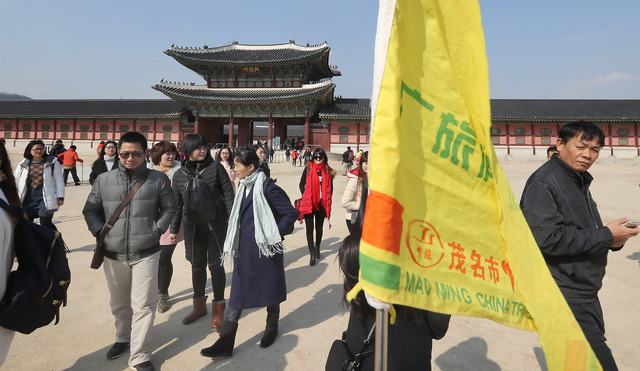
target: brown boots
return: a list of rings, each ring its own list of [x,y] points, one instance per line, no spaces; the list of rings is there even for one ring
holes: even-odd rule
[[[211,326],[212,330],[217,331],[222,327],[224,315],[225,305],[225,301],[224,300],[220,301],[212,301],[212,321]]]
[[[207,296],[193,299],[193,308],[192,312],[183,319],[182,324],[187,325],[193,322],[199,318],[207,314],[207,310],[206,306]]]

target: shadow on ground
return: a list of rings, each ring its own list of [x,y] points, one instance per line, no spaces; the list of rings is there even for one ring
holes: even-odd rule
[[[442,370],[460,370],[469,369],[469,365],[473,365],[473,369],[487,371],[499,371],[501,369],[497,363],[487,358],[488,346],[484,339],[478,337],[474,337],[462,342],[443,353],[434,360],[436,364]]]

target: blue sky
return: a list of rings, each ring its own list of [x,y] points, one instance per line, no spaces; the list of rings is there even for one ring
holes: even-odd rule
[[[319,0],[151,1],[90,1],[62,0],[56,1],[0,0],[0,90],[40,99],[166,98],[150,87],[162,79],[203,84],[204,80],[162,52],[172,45],[196,47],[226,45],[234,41],[245,44],[270,44],[285,43],[292,39],[298,44],[318,44],[327,41],[331,47],[330,63],[339,67],[344,76],[334,78],[336,94],[346,97],[371,97],[373,54],[378,1],[373,0]],[[640,52],[638,40],[640,33],[640,2],[631,0],[587,1],[567,1],[481,0],[492,98],[581,98],[640,99]]]

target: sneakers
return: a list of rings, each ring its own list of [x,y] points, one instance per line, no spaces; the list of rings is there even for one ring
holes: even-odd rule
[[[115,359],[123,355],[129,346],[129,342],[116,342],[108,351],[106,357],[108,359]]]
[[[150,361],[146,361],[144,362],[134,366],[135,370],[140,371],[154,371],[154,368],[151,362]]]

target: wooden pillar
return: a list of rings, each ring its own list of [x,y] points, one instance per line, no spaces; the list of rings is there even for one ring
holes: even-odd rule
[[[304,138],[305,146],[309,146],[310,136],[310,118],[308,114],[305,117],[305,123]]]
[[[231,113],[229,120],[229,139],[228,144],[229,148],[233,148],[234,136],[234,118],[232,114]]]
[[[637,156],[640,156],[640,147],[638,144],[638,124],[636,121],[634,124],[634,143],[636,147]]]
[[[196,134],[200,133],[200,117],[198,116],[195,117],[194,129],[194,133]]]
[[[534,122],[532,121],[530,126],[531,130],[531,135],[533,151],[533,154],[535,157],[536,153],[536,139]]]
[[[614,156],[613,140],[612,135],[612,124],[610,121],[607,125],[609,134],[608,135],[610,147],[610,155],[613,156]]]
[[[154,144],[157,139],[157,132],[158,134],[157,125],[157,118],[154,118],[153,123],[153,135],[152,133],[153,138],[150,142],[149,140],[147,141],[151,143],[151,145]],[[115,119],[114,121],[114,129],[115,127]],[[160,140],[162,140],[161,138]]]
[[[273,145],[272,138],[273,140],[273,119],[271,115],[272,114],[269,114],[268,123],[268,132],[267,145],[268,147],[272,147]]]
[[[509,122],[507,122],[505,123],[506,131],[506,139],[507,151],[507,155],[510,155],[510,132],[509,134],[510,127]]]
[[[280,141],[281,145],[282,145],[286,144],[287,138],[287,125],[283,123],[281,123],[280,128]]]
[[[247,142],[247,121],[249,121],[245,118],[240,120],[239,119],[238,124],[237,147],[240,148],[245,147]]]
[[[357,121],[356,126],[356,133],[357,135],[356,140],[356,153],[359,152],[360,140],[361,121]],[[329,131],[329,138],[331,137],[331,133]],[[329,142],[331,142],[330,139]]]
[[[253,146],[254,134],[254,123],[251,119],[248,124],[249,134],[248,143],[247,143],[249,147],[251,147]]]

